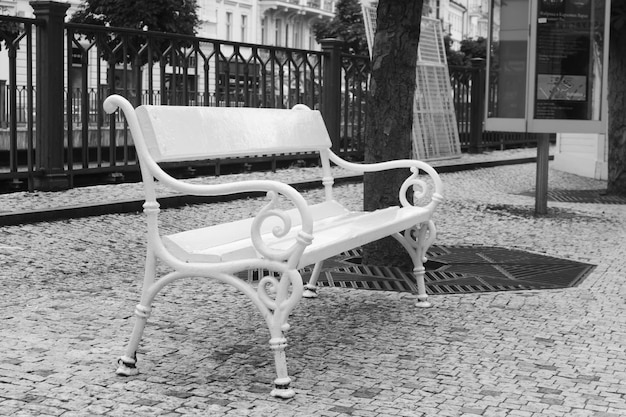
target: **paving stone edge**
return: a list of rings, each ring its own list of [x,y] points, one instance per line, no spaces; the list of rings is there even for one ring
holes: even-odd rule
[[[142,212],[143,199],[131,199],[129,200],[119,200],[105,203],[73,206],[67,206],[34,210],[28,210],[5,213],[0,213],[0,226],[8,226],[41,222],[64,220],[68,219],[122,213]],[[160,208],[172,208],[190,204],[202,204],[229,201],[262,194],[248,193],[239,193],[230,195],[216,196],[169,195],[159,198]],[[457,164],[439,165],[434,168],[440,173],[456,172],[507,165],[532,163],[536,161],[536,157],[497,160]],[[290,183],[290,185],[299,190],[306,190],[321,187],[321,182],[317,179]],[[334,178],[336,184],[362,181],[362,175],[348,175]],[[554,159],[551,154],[550,160]]]

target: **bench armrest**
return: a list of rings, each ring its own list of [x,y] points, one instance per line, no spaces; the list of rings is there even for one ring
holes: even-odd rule
[[[407,159],[395,160],[376,163],[354,163],[346,161],[331,151],[328,151],[328,158],[338,166],[359,173],[376,172],[393,169],[410,169],[412,173],[402,184],[399,193],[399,198],[403,207],[415,205],[408,201],[406,196],[409,188],[413,188],[414,196],[414,200],[426,197],[429,186],[418,176],[420,170],[425,172],[431,178],[433,185],[433,191],[430,204],[437,205],[444,200],[443,193],[443,184],[441,178],[434,168],[425,162],[417,160]]]
[[[243,181],[220,184],[193,184],[178,180],[161,171],[154,173],[156,178],[170,189],[190,195],[203,196],[212,196],[251,192],[265,192],[270,200],[254,217],[250,232],[252,241],[256,250],[267,259],[282,261],[288,261],[292,259],[296,264],[307,245],[311,244],[313,237],[313,217],[309,205],[301,194],[294,188],[287,184],[271,180],[257,180]],[[287,236],[293,228],[292,219],[286,212],[287,210],[279,207],[279,201],[281,196],[296,208],[301,218],[297,225],[302,227],[295,236],[293,245],[284,250],[276,250],[269,247],[264,240],[262,231],[264,222],[271,218],[278,219],[281,225],[271,228],[272,235],[277,238]]]
[[[144,183],[146,205],[158,208],[156,193],[153,184],[153,177],[171,190],[187,194],[199,196],[215,196],[249,192],[266,192],[271,201],[255,216],[251,229],[251,238],[256,250],[266,258],[271,260],[286,261],[294,267],[298,262],[305,248],[312,242],[313,222],[313,216],[306,200],[295,188],[281,182],[269,180],[261,180],[243,181],[220,184],[194,184],[175,179],[165,172],[153,158],[148,149],[134,108],[126,99],[118,95],[112,95],[105,100],[104,108],[107,113],[114,113],[118,108],[122,110],[130,128],[134,143],[140,158],[140,167]],[[272,234],[279,238],[287,235],[292,229],[292,221],[289,215],[283,210],[278,207],[279,194],[290,201],[299,213],[301,227],[294,239],[294,243],[288,248],[280,251],[270,248],[263,239],[261,231],[264,222],[270,217],[279,219],[280,225],[271,229]]]

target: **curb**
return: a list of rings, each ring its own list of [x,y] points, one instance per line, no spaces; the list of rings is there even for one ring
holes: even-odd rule
[[[0,213],[0,226],[10,226],[35,223],[112,214],[137,213],[142,211],[144,200],[134,200],[119,200],[114,202],[79,206],[68,206],[45,209],[4,213]],[[265,193],[239,193],[230,195],[216,196],[171,195],[159,198],[160,208],[174,208],[191,204],[202,204],[231,201],[244,198],[261,196]],[[454,164],[434,166],[438,173],[445,173],[458,172],[507,165],[523,164],[536,162],[536,157],[479,162],[462,164]],[[322,187],[318,179],[291,183],[289,184],[300,191]],[[352,183],[362,181],[363,175],[355,175],[335,177],[335,183]],[[554,156],[550,156],[551,161]]]

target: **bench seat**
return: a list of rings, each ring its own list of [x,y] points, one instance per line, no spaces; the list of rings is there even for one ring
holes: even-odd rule
[[[334,200],[310,206],[313,216],[313,232],[314,238],[311,244],[306,247],[298,265],[298,269],[314,264],[336,255],[409,228],[415,224],[429,220],[430,213],[422,207],[402,208],[395,206],[371,212],[349,211]],[[176,257],[185,262],[222,262],[253,258],[259,256],[250,239],[250,232],[253,219],[245,219],[237,221],[163,236],[163,243]],[[285,211],[292,220],[292,228],[288,234],[280,238],[274,237],[271,231],[274,227],[280,227],[280,223],[267,221],[260,232],[271,249],[287,250],[293,243],[295,237],[300,231],[301,221],[296,209]]]

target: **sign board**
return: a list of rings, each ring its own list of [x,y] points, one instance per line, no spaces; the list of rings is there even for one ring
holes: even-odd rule
[[[486,130],[520,131],[542,133],[601,133],[605,132],[607,115],[606,94],[610,0],[492,0],[490,14],[490,55],[488,59],[488,94]]]

